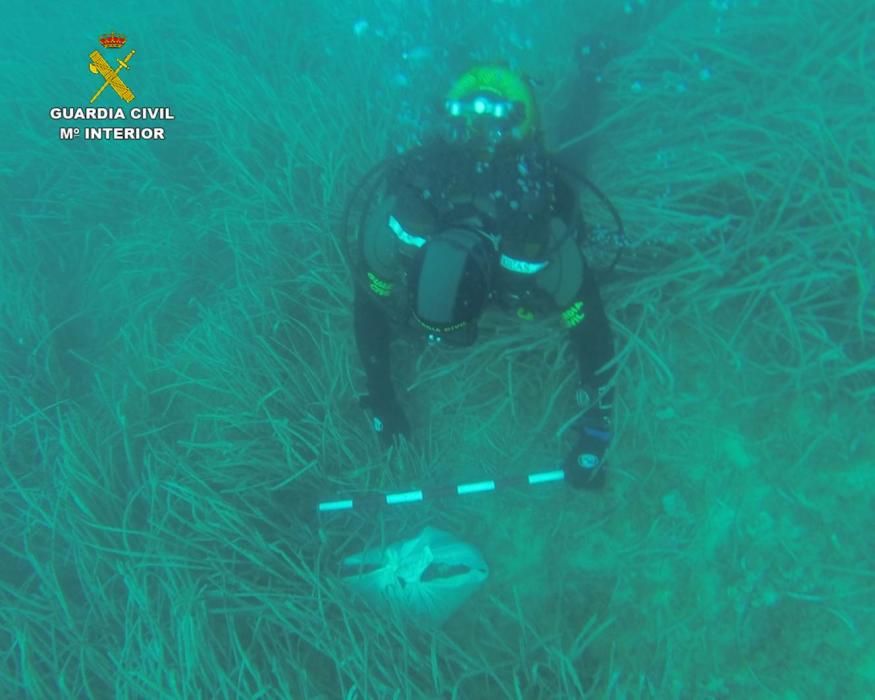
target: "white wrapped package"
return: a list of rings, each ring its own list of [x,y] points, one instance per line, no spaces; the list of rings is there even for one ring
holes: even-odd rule
[[[472,595],[488,576],[488,567],[478,550],[448,533],[428,526],[416,538],[381,548],[370,549],[343,559],[344,572],[343,577],[346,584],[375,606],[390,608],[418,625],[439,626]]]

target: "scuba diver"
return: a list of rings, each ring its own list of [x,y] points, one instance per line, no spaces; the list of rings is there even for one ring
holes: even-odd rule
[[[468,70],[451,86],[444,103],[447,132],[432,143],[411,150],[374,168],[355,191],[363,193],[366,201],[358,224],[354,324],[356,344],[367,378],[367,394],[361,404],[372,413],[373,425],[385,447],[401,435],[409,436],[410,426],[391,381],[390,343],[397,332],[411,329],[432,346],[467,347],[477,341],[479,318],[487,307],[496,307],[524,319],[552,312],[566,332],[581,375],[576,399],[583,416],[576,425],[574,445],[562,464],[568,483],[577,488],[599,488],[604,482],[603,460],[611,438],[612,391],[606,367],[614,357],[612,336],[595,277],[580,248],[588,233],[573,180],[545,149],[532,87],[528,80],[502,65],[481,65]]]

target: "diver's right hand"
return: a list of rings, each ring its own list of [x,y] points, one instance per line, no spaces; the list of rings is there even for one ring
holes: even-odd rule
[[[360,398],[361,407],[371,412],[372,416],[372,426],[378,436],[383,447],[388,448],[392,446],[400,436],[409,437],[410,425],[403,411],[394,396],[384,396],[369,394]]]

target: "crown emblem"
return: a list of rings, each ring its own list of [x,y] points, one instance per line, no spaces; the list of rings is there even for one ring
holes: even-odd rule
[[[112,33],[100,35],[99,42],[104,48],[111,49],[118,49],[124,46],[126,42],[126,37],[115,33],[116,32],[110,32]]]

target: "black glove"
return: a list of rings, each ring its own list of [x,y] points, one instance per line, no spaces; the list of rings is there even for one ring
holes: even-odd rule
[[[379,395],[371,393],[360,398],[361,407],[372,412],[372,426],[377,434],[384,448],[391,447],[395,442],[397,437],[402,435],[408,438],[410,430],[410,425],[403,411],[394,396]]]
[[[597,489],[602,487],[605,481],[604,456],[612,436],[609,420],[605,416],[600,415],[584,418],[580,426],[576,444],[567,457],[563,465],[566,479],[571,486],[578,489]]]

